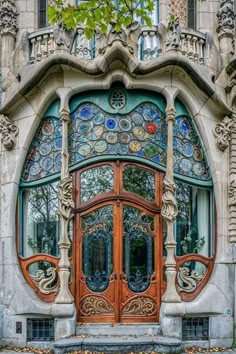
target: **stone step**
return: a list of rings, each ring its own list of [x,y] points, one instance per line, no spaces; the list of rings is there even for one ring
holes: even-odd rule
[[[145,351],[146,352],[150,352],[154,351],[160,353],[180,353],[182,348],[182,343],[180,340],[173,338],[169,338],[161,336],[102,336],[89,336],[81,335],[83,336],[78,336],[59,340],[54,343],[54,350],[55,354],[61,354],[73,352],[78,351],[84,351],[86,350],[94,352],[115,353],[125,353]]]
[[[110,335],[119,336],[134,335],[138,336],[153,335],[157,335],[161,334],[161,329],[159,323],[147,323],[125,324],[114,324],[106,323],[108,324],[100,323],[84,324],[77,325],[76,330],[76,335],[84,335],[97,336]]]

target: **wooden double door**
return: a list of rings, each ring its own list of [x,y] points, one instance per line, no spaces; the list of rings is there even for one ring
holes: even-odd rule
[[[113,171],[112,178],[119,183],[112,183],[111,190],[102,193],[92,192],[86,200],[81,202],[83,183],[88,183],[88,188],[92,188],[92,183],[87,180],[88,174],[83,175],[83,171],[77,173],[75,177],[77,184],[77,199],[79,198],[81,207],[77,209],[75,224],[75,248],[76,269],[75,278],[76,303],[79,322],[147,322],[158,321],[161,295],[162,273],[162,244],[160,210],[158,206],[159,199],[155,195],[160,183],[160,176],[153,172],[154,200],[150,202],[135,194],[124,189],[123,176],[126,164],[109,164]],[[94,169],[105,165],[97,165]]]

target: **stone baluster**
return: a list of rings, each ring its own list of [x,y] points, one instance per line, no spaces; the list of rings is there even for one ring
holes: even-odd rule
[[[36,38],[37,42],[37,61],[41,61],[42,55],[41,48],[42,50],[41,46],[42,36],[39,36]]]
[[[55,49],[55,42],[53,33],[51,33],[50,36],[50,47],[49,54],[53,54]]]
[[[30,62],[32,65],[35,61],[36,57],[36,47],[37,41],[36,43],[36,38],[33,38],[30,40],[31,44],[31,49]]]
[[[155,56],[155,48],[154,39],[155,33],[154,31],[150,31],[149,33],[150,41],[150,58],[148,59],[153,59]]]
[[[166,175],[164,179],[164,184],[163,205],[161,213],[166,222],[167,226],[167,237],[165,245],[167,252],[167,256],[165,264],[166,268],[165,272],[167,281],[167,287],[165,292],[161,300],[166,303],[175,303],[181,301],[180,297],[177,292],[176,287],[175,281],[176,277],[176,262],[175,258],[176,242],[174,238],[174,225],[175,219],[178,213],[177,205],[175,198],[175,186],[173,174],[173,129],[175,121],[175,115],[174,100],[178,90],[169,88],[168,91],[166,115],[166,119],[168,126],[167,151],[167,160]]]
[[[70,272],[70,263],[68,253],[70,246],[70,241],[68,235],[68,229],[69,223],[73,216],[73,212],[74,204],[72,197],[72,178],[69,174],[69,164],[68,141],[68,128],[70,120],[70,116],[68,102],[68,96],[71,89],[67,88],[62,89],[58,89],[57,93],[61,100],[61,108],[60,108],[62,127],[62,148],[61,155],[62,159],[61,176],[61,181],[59,187],[59,191],[58,195],[59,199],[59,210],[58,212],[60,217],[61,229],[60,239],[58,243],[60,251],[59,271],[60,285],[60,290],[55,300],[55,304],[70,304],[74,302],[74,300],[69,290],[68,284],[69,280]]]
[[[162,56],[163,52],[163,43],[159,34],[158,35],[158,31],[156,34],[157,44],[157,56],[160,57]]]
[[[185,34],[181,34],[181,42],[182,54],[185,56],[187,54],[186,39]]]
[[[193,40],[192,35],[187,35],[188,41],[188,58],[191,60],[193,60],[194,53],[193,50]]]
[[[229,162],[230,160],[229,182],[229,190],[228,194],[229,198],[229,241],[233,243],[236,243],[236,111],[234,111],[232,115],[232,123],[233,125],[230,130],[231,131],[231,135],[228,140],[230,144],[230,155]]]
[[[194,51],[193,57],[194,61],[198,61],[199,54],[197,53],[199,53],[198,48],[198,38],[195,36],[193,36],[193,53]]]
[[[48,34],[44,34],[46,35],[43,35],[43,44],[44,42],[43,56],[47,57],[49,53],[48,48],[49,35]]]
[[[147,60],[148,58],[148,54],[147,41],[148,33],[149,32],[145,31],[143,33],[143,60]]]
[[[203,39],[199,39],[199,62],[202,66],[204,63],[204,57],[203,46],[205,42]]]

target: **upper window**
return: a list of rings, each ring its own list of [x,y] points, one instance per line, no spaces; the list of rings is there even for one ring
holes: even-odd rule
[[[188,4],[187,21],[187,27],[189,28],[196,29],[196,0],[188,0]]]
[[[38,26],[39,28],[43,28],[48,26],[47,10],[48,4],[48,0],[39,0],[38,3]]]

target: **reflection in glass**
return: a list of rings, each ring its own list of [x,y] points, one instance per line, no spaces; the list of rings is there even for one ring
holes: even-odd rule
[[[58,209],[58,199],[57,195],[58,191],[58,182],[34,188],[26,189],[23,192],[23,234],[22,255],[26,258],[38,253],[45,253],[54,256],[58,256],[59,253],[58,244],[60,233],[60,228],[59,217],[57,213]]]
[[[112,191],[113,187],[113,170],[111,166],[107,165],[103,166],[97,167],[84,171],[81,175],[81,202],[84,202],[99,194],[107,192]]]
[[[125,166],[125,169],[123,175],[123,183],[124,189],[128,191],[138,195],[149,201],[155,201],[155,173],[149,170],[139,167],[131,165],[127,165],[129,166]]]
[[[176,219],[175,232],[177,244],[176,252],[178,256],[190,253],[200,254],[206,256],[210,256],[210,247],[209,243],[210,229],[210,194],[209,190],[197,188],[177,181],[176,186],[176,196],[178,207],[178,215]]]
[[[146,290],[150,283],[150,278],[154,270],[154,239],[150,231],[153,227],[154,219],[152,215],[145,219],[146,215],[142,215],[140,210],[129,206],[124,206],[123,213],[123,228],[124,232],[123,239],[124,237],[123,250],[123,270],[128,280],[128,285],[131,290],[138,293]],[[148,223],[148,218],[151,223]]]
[[[86,283],[89,289],[95,292],[103,292],[108,286],[109,282],[109,278],[113,270],[113,254],[112,250],[113,246],[113,206],[107,206],[98,209],[87,215],[82,218],[82,230],[84,231],[83,240],[83,250],[82,269],[86,279]]]

